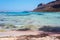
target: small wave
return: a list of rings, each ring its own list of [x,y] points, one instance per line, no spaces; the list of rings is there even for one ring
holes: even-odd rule
[[[44,25],[59,25],[60,27],[59,23],[60,25],[60,21],[59,17],[60,19],[60,14],[56,13],[55,14],[51,12],[52,13],[44,12],[46,13],[42,12],[41,13],[39,12],[31,12],[27,13],[17,12],[6,12],[8,13],[4,13],[2,14],[1,12],[0,21],[4,23],[5,22],[6,23],[10,23],[15,24],[13,23],[18,24],[24,25],[29,23],[30,24],[39,25],[37,24]],[[56,19],[57,16],[58,19]],[[3,14],[4,14],[4,15],[3,16]],[[6,14],[6,15],[5,16],[5,14]]]

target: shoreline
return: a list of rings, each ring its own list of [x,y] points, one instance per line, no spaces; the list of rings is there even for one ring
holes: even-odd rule
[[[60,32],[58,33],[49,32],[39,31],[7,31],[5,32],[0,32],[0,37],[13,37],[26,35],[39,35],[44,33],[47,34],[51,35],[52,34],[56,36],[57,33],[60,37]]]
[[[60,40],[60,34],[48,32],[38,31],[32,31],[28,30],[30,31],[12,31],[0,32],[0,36],[0,40],[26,40],[24,39],[28,40],[26,39],[31,40],[52,40],[50,39],[55,40],[53,39],[58,40],[56,39]],[[2,36],[1,38],[1,35],[5,35],[6,36]],[[7,35],[8,35],[8,36],[7,37]]]

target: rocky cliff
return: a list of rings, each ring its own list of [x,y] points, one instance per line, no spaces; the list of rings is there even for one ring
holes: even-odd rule
[[[32,11],[39,12],[43,11],[52,12],[60,12],[60,0],[57,0],[50,2],[46,4],[44,4],[42,3],[37,6],[37,8],[36,8]]]

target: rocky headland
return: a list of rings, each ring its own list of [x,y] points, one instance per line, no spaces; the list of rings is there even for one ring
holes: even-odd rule
[[[50,2],[46,4],[41,3],[36,7],[38,8],[36,8],[32,11],[37,12],[60,12],[60,0],[56,0],[51,2]]]

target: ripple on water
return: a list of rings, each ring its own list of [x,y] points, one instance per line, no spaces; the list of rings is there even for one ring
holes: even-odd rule
[[[41,24],[39,25],[59,25],[60,27],[59,23],[60,25],[60,16],[59,12],[54,13],[56,12],[48,12],[50,13],[46,12],[45,13],[43,12],[31,12],[27,13],[17,12],[16,13],[14,12],[8,13],[10,12],[1,14],[0,13],[1,17],[0,15],[1,19],[0,17],[0,22],[6,23],[10,23],[11,24],[12,23],[16,25],[17,24],[21,24],[19,25],[23,24],[21,25],[30,24],[34,24],[32,25],[36,24],[35,25]],[[3,14],[4,14],[4,15],[3,16]]]

